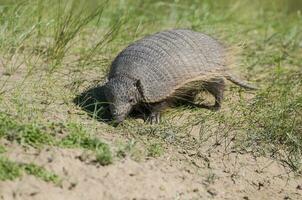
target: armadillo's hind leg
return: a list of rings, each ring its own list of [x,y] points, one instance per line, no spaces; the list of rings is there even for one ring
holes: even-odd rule
[[[161,119],[161,111],[168,107],[168,103],[165,101],[161,102],[152,104],[149,104],[148,107],[150,112],[146,119],[146,121],[152,124],[156,124],[160,123]]]
[[[201,105],[201,107],[209,109],[216,111],[220,109],[221,108],[221,104],[223,99],[225,86],[225,82],[223,78],[218,78],[214,79],[209,82],[205,83],[204,87],[206,91],[207,91],[212,94],[215,98],[215,104],[213,105]]]

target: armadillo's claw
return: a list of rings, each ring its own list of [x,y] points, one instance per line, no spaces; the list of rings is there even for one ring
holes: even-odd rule
[[[115,117],[117,118],[112,121],[112,126],[115,127],[116,127],[124,121],[124,117]]]
[[[206,104],[202,104],[190,103],[189,106],[191,106],[193,108],[200,108],[207,109],[212,111],[216,111],[220,110],[221,107],[220,104],[216,103],[213,105]]]
[[[153,112],[148,116],[146,121],[151,124],[159,124],[161,120],[160,121],[161,116],[159,112]]]

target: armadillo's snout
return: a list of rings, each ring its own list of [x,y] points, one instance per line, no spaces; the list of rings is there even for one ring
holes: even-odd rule
[[[115,118],[115,122],[119,124],[123,122],[125,118],[126,117],[118,116],[116,117]]]
[[[122,116],[124,115],[119,114],[116,110],[112,110],[112,112],[113,118],[115,122],[120,123],[126,118]]]
[[[122,123],[125,119],[126,118],[126,114],[122,113],[124,112],[119,112],[119,108],[118,110],[115,106],[110,106],[111,113],[113,117],[114,122],[118,124]]]
[[[122,123],[125,119],[125,115],[114,115],[113,118],[114,119],[113,122],[115,125],[118,125]]]

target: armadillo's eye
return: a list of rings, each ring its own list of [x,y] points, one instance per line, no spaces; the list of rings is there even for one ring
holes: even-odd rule
[[[135,104],[135,99],[134,98],[130,98],[129,101],[129,103],[133,104],[134,102]]]

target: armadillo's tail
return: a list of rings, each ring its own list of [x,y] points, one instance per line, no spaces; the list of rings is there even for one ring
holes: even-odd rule
[[[256,90],[259,89],[259,88],[244,81],[233,75],[234,74],[227,73],[225,76],[226,79],[232,82],[237,85],[242,87],[246,89],[252,90]]]

